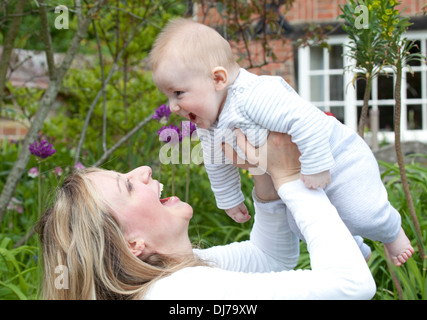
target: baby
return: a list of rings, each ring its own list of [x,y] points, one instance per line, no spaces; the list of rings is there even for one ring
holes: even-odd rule
[[[250,219],[240,187],[239,169],[220,159],[222,140],[236,128],[241,128],[253,145],[263,145],[270,131],[288,133],[301,152],[301,178],[308,188],[323,188],[357,242],[365,257],[369,257],[370,249],[361,241],[361,237],[380,241],[384,243],[395,265],[399,266],[412,255],[413,249],[401,226],[401,216],[390,204],[379,174],[378,165],[369,147],[355,132],[300,97],[282,78],[273,76],[258,76],[239,67],[235,60],[229,44],[220,34],[208,26],[184,19],[178,19],[169,23],[158,37],[150,54],[154,83],[168,98],[171,111],[188,119],[196,125],[202,145],[205,165],[218,206],[237,222],[244,222]],[[304,240],[290,214],[289,216],[292,231]]]

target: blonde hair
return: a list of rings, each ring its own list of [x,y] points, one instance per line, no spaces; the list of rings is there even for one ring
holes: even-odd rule
[[[193,255],[186,257],[172,257],[154,254],[143,261],[133,255],[128,247],[121,228],[108,206],[86,174],[103,170],[94,168],[77,171],[65,179],[64,183],[57,191],[54,203],[50,209],[46,211],[36,225],[36,229],[39,234],[42,247],[43,267],[43,282],[42,295],[43,299],[67,300],[82,299],[141,299],[148,292],[149,286],[159,279],[185,267],[204,265],[201,261]],[[60,284],[58,271],[64,270],[57,267],[66,268],[67,272],[66,286]]]
[[[188,19],[181,18],[170,21],[158,36],[155,41],[149,57],[151,68],[155,71],[162,60],[172,57],[177,57],[189,68],[197,72],[202,72],[209,76],[214,67],[221,66],[230,71],[236,71],[239,67],[235,59],[229,44],[217,31],[212,28]]]

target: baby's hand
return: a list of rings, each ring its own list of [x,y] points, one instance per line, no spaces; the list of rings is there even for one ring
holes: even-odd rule
[[[249,220],[250,220],[251,216],[249,215],[248,210],[246,207],[244,203],[240,203],[238,206],[228,209],[225,210],[228,216],[229,216],[235,221],[239,223],[243,223]]]
[[[331,178],[330,173],[329,171],[325,171],[320,173],[311,175],[305,175],[301,174],[301,179],[304,183],[306,187],[311,189],[324,188],[331,182]]]

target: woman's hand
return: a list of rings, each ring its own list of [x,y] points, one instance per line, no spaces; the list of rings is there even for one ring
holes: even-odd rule
[[[239,166],[248,170],[254,167],[256,167],[262,171],[267,171],[270,175],[276,190],[283,184],[300,178],[300,170],[301,166],[299,161],[300,153],[296,145],[291,140],[291,136],[281,133],[275,132],[271,132],[265,144],[259,148],[255,148],[247,142],[247,140],[243,133],[238,129],[236,129],[237,145],[240,149],[244,151],[248,161],[244,161],[239,158],[237,154],[231,146],[227,144],[224,145],[224,152],[227,157],[235,163],[242,163]]]
[[[263,170],[259,168],[245,160],[241,159],[230,145],[223,143],[223,150],[226,156],[231,160],[235,166],[248,171],[252,176],[254,183],[255,194],[259,201],[260,200],[266,202],[272,201],[280,199],[280,198],[275,189],[270,175]],[[245,139],[246,137],[243,135]]]

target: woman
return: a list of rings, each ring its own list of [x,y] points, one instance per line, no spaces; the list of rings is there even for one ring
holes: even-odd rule
[[[254,175],[254,199],[256,211],[254,226],[248,241],[201,250],[193,249],[188,236],[188,225],[193,213],[191,206],[175,197],[160,199],[161,188],[159,182],[152,179],[150,167],[140,167],[126,174],[96,169],[77,172],[68,178],[58,191],[55,203],[40,220],[38,227],[43,248],[44,274],[43,296],[47,299],[295,299],[368,299],[375,294],[375,284],[365,261],[351,235],[342,222],[322,190],[307,190],[299,179],[299,151],[287,135],[271,133],[266,145],[257,151],[266,153],[267,164],[257,164],[271,174]],[[287,223],[286,214],[292,214],[305,238],[309,249],[312,270],[293,271],[298,259],[298,240],[291,232]],[[254,159],[255,149],[246,143],[244,136],[238,132],[238,146],[246,151],[249,160]],[[57,265],[65,265],[67,272],[67,288],[58,285]],[[224,150],[227,156],[236,160],[235,152],[226,145]]]

